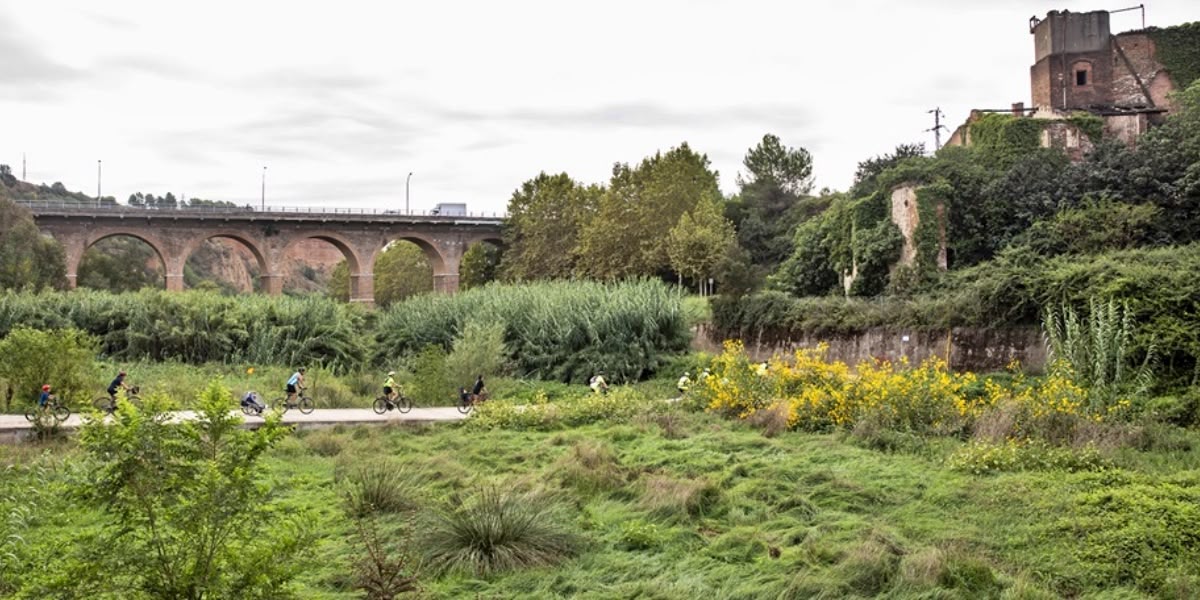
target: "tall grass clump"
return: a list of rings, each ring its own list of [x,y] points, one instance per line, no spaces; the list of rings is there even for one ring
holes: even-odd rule
[[[416,485],[416,481],[413,475],[405,469],[396,465],[368,458],[364,461],[352,468],[343,482],[344,486],[342,496],[346,512],[353,518],[360,518],[379,513],[395,513],[413,510],[418,507]]]
[[[431,344],[450,350],[453,340],[463,332],[468,322],[504,323],[504,344],[518,374],[543,379],[583,383],[599,370],[611,381],[637,380],[658,370],[669,355],[686,349],[688,333],[680,295],[659,281],[643,280],[608,284],[595,282],[546,282],[516,286],[490,285],[451,296],[426,294],[397,304],[379,316],[378,331],[379,351],[390,355],[415,353]]]
[[[359,366],[368,358],[371,341],[365,312],[361,308],[318,297],[224,296],[215,292],[190,291],[182,293],[151,290],[120,294],[89,290],[76,290],[69,293],[0,293],[0,337],[17,327],[24,326],[42,330],[76,328],[100,338],[100,352],[112,358],[124,360],[178,361],[193,364],[212,362],[291,365],[322,364],[340,373]]]
[[[1126,303],[1111,299],[1106,302],[1091,297],[1087,319],[1083,318],[1068,304],[1058,305],[1047,310],[1043,318],[1043,326],[1052,364],[1057,362],[1057,368],[1069,368],[1076,381],[1089,388],[1093,412],[1108,407],[1096,404],[1112,402],[1122,390],[1144,395],[1154,381],[1151,368],[1153,349],[1148,349],[1139,367],[1131,367],[1129,360],[1135,332],[1132,313]]]
[[[575,555],[581,545],[578,537],[561,525],[556,509],[545,497],[517,495],[486,487],[468,502],[451,506],[429,524],[422,539],[426,565],[435,572],[460,571],[480,576],[519,569],[554,565]]]

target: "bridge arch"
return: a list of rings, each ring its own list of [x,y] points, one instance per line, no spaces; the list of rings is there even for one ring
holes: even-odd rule
[[[274,265],[279,265],[292,249],[303,240],[315,239],[327,242],[339,250],[346,260],[349,272],[350,301],[354,303],[374,304],[373,273],[373,261],[378,250],[358,244],[339,232],[324,230],[297,232],[289,239],[275,259]],[[273,284],[281,291],[282,281],[280,273],[272,271],[271,276],[278,281]],[[279,293],[272,288],[271,293]]]
[[[178,263],[179,268],[175,270],[176,258],[162,239],[152,233],[143,230],[131,228],[106,228],[92,232],[82,239],[82,243],[74,244],[64,244],[67,277],[72,288],[77,284],[79,267],[87,250],[106,239],[118,237],[131,237],[149,245],[163,266],[165,277],[165,289],[173,291],[182,290],[182,263]],[[172,277],[173,273],[178,273],[178,277]]]
[[[184,245],[181,251],[180,264],[185,265],[193,253],[205,242],[211,239],[225,239],[233,241],[250,251],[254,257],[259,268],[259,277],[264,292],[276,294],[282,292],[273,288],[280,287],[274,284],[279,279],[271,274],[273,270],[259,241],[236,230],[215,230],[213,231],[204,231],[191,239]]]

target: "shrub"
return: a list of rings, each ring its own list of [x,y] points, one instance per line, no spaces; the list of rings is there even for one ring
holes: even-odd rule
[[[95,338],[75,329],[43,331],[22,327],[11,331],[0,343],[0,378],[7,380],[9,388],[21,407],[36,400],[43,384],[50,384],[61,402],[70,404],[74,399],[77,407],[81,398],[86,402],[87,392],[95,388],[97,379],[93,363],[97,350],[97,342]],[[6,404],[6,410],[14,408]]]
[[[299,527],[300,518],[282,520],[262,517],[272,511],[258,461],[273,444],[287,434],[276,416],[269,416],[263,426],[254,430],[240,429],[241,419],[230,411],[233,395],[215,381],[202,393],[196,420],[182,426],[170,422],[167,399],[152,395],[143,399],[144,410],[123,402],[112,420],[89,419],[80,433],[81,445],[93,461],[92,468],[78,484],[78,494],[105,515],[99,539],[104,549],[93,554],[99,565],[86,573],[96,581],[82,582],[64,578],[69,590],[105,590],[115,597],[197,597],[199,589],[214,597],[277,597],[285,593],[295,572],[291,560],[310,540]],[[95,538],[96,530],[80,531],[79,541]]]
[[[479,491],[470,501],[449,506],[428,525],[421,541],[426,565],[435,572],[462,571],[479,576],[525,568],[554,565],[575,555],[580,546],[580,540],[560,523],[556,508],[543,496],[521,496],[488,488]]]
[[[479,320],[469,320],[465,324],[460,335],[454,339],[451,352],[446,360],[446,366],[452,380],[463,385],[473,381],[479,375],[483,375],[486,381],[504,373],[508,352],[504,342],[505,325],[501,322],[486,322]]]
[[[467,423],[467,427],[481,429],[552,430],[564,427],[577,427],[597,422],[620,423],[630,421],[633,417],[653,410],[655,401],[644,396],[634,388],[618,387],[604,395],[592,393],[581,397],[567,398],[551,403],[545,393],[539,393],[526,404],[519,405],[509,400],[490,400],[476,407],[476,413]]]
[[[434,345],[429,345],[417,355],[413,363],[413,379],[408,391],[411,399],[417,404],[423,406],[441,406],[449,403],[456,398],[458,387],[450,380],[446,365],[446,356],[441,347]]]

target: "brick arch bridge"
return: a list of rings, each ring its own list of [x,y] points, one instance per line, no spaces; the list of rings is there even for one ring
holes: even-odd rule
[[[262,290],[273,295],[282,293],[283,276],[279,270],[290,248],[306,239],[321,239],[335,246],[346,258],[350,274],[350,302],[369,304],[374,302],[373,270],[376,257],[388,244],[398,240],[410,241],[422,249],[433,269],[434,290],[453,294],[458,288],[459,266],[464,252],[477,242],[501,243],[502,217],[416,215],[343,209],[325,212],[320,209],[268,209],[262,212],[246,208],[196,207],[173,209],[146,209],[121,206],[46,205],[26,204],[40,229],[54,237],[64,248],[69,286],[75,287],[78,267],[86,250],[105,237],[128,236],[143,240],[156,252],[165,267],[165,289],[182,291],[184,266],[189,256],[210,238],[229,239],[249,249],[258,263]]]

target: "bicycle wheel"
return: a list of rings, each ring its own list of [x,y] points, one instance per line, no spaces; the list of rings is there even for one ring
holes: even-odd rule
[[[302,414],[311,414],[315,409],[315,403],[311,398],[304,396],[299,399],[298,406],[299,409]]]
[[[38,409],[36,406],[26,410],[24,414],[25,418],[30,422],[34,422],[37,418]]]
[[[458,404],[457,408],[460,413],[465,414],[470,413],[473,407],[473,403],[470,398],[464,399],[460,398]]]
[[[71,415],[70,411],[68,407],[63,405],[57,405],[53,407],[53,413],[54,417],[58,422],[62,422],[66,420]]]
[[[254,416],[257,412],[255,409],[248,405],[242,405],[241,408],[242,411],[245,416]]]
[[[140,409],[142,406],[142,402],[140,397],[135,395],[131,395],[127,397],[128,402],[135,407]]]
[[[110,414],[114,412],[115,405],[108,396],[103,396],[95,399],[92,404],[97,410]]]
[[[286,401],[286,398],[281,397],[273,400],[270,406],[274,409],[282,413],[286,413],[289,408]]]
[[[376,398],[372,406],[373,411],[377,414],[383,415],[388,409],[387,403],[387,399],[383,396],[381,396]]]
[[[402,395],[397,397],[396,405],[398,409],[401,413],[408,413],[413,408],[411,400],[404,396]]]

